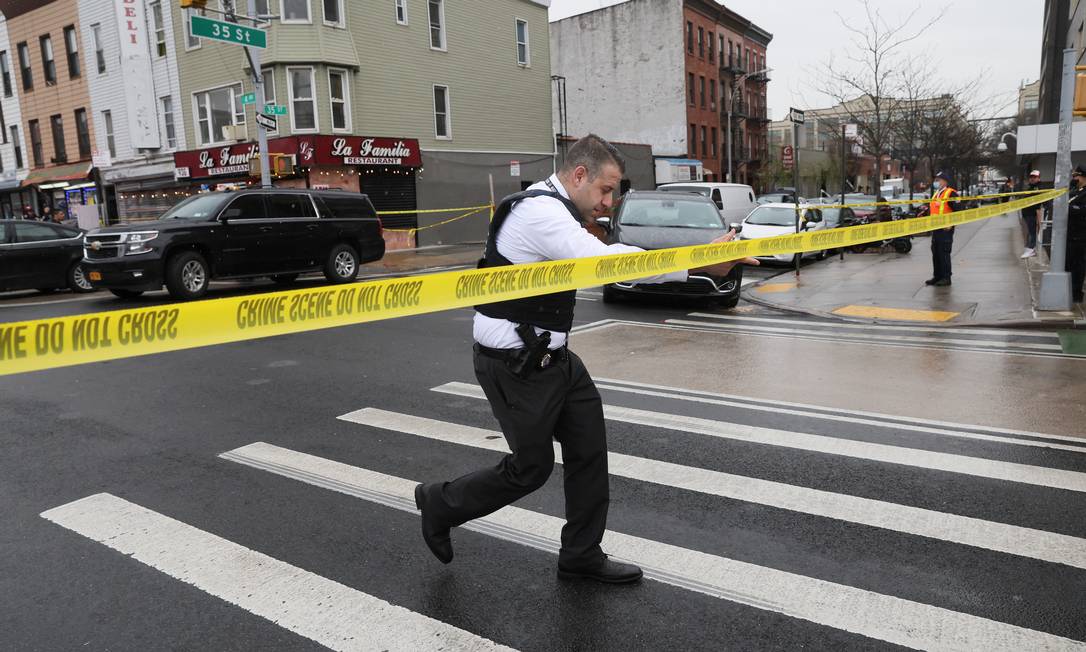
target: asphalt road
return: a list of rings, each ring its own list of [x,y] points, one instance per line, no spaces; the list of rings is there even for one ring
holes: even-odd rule
[[[1081,401],[1086,361],[1062,355],[1052,333],[973,329],[956,332],[849,325],[781,315],[744,303],[732,312],[693,304],[603,303],[598,290],[581,291],[572,345],[596,376],[607,409],[612,495],[606,551],[644,566],[649,576],[641,585],[616,587],[556,580],[554,545],[564,510],[560,474],[513,508],[454,532],[455,562],[444,567],[423,547],[410,494],[414,482],[453,477],[498,460],[502,440],[470,367],[471,312],[466,310],[0,378],[0,496],[0,650],[485,649],[503,646],[522,650],[761,649],[885,649],[1066,650],[1086,648],[1086,452]],[[131,305],[108,296],[0,298],[0,319],[7,321]],[[251,292],[269,288],[223,286],[218,292]]]

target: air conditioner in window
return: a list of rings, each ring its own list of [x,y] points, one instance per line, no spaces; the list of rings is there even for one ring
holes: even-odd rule
[[[223,140],[228,141],[243,141],[248,139],[246,125],[234,125],[230,126],[222,126],[222,132]]]

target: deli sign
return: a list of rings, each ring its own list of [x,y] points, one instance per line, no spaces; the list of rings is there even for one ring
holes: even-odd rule
[[[397,139],[362,136],[329,136],[319,135],[312,138],[316,163],[320,165],[384,165],[416,167],[421,166],[421,156],[417,139]]]

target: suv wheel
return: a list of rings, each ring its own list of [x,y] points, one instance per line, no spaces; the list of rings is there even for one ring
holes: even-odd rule
[[[69,269],[67,279],[69,288],[75,293],[86,293],[95,291],[95,289],[91,284],[87,278],[81,262],[76,261]]]
[[[128,299],[139,297],[143,294],[143,290],[135,290],[119,288],[114,289],[110,289],[110,292],[119,298]]]
[[[353,281],[358,273],[358,256],[354,248],[347,244],[339,243],[331,250],[324,267],[324,274],[328,281],[334,283],[345,283]]]
[[[166,266],[166,286],[171,296],[185,300],[199,298],[206,293],[210,278],[209,268],[203,256],[194,251],[184,251],[170,258]]]

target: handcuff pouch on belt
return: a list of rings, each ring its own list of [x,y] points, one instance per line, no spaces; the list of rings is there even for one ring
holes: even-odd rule
[[[516,355],[508,360],[508,364],[511,371],[520,378],[525,378],[533,371],[543,369],[549,366],[553,355],[549,347],[551,339],[551,333],[546,331],[541,335],[536,334],[534,327],[528,324],[519,324],[515,330],[525,345]]]

